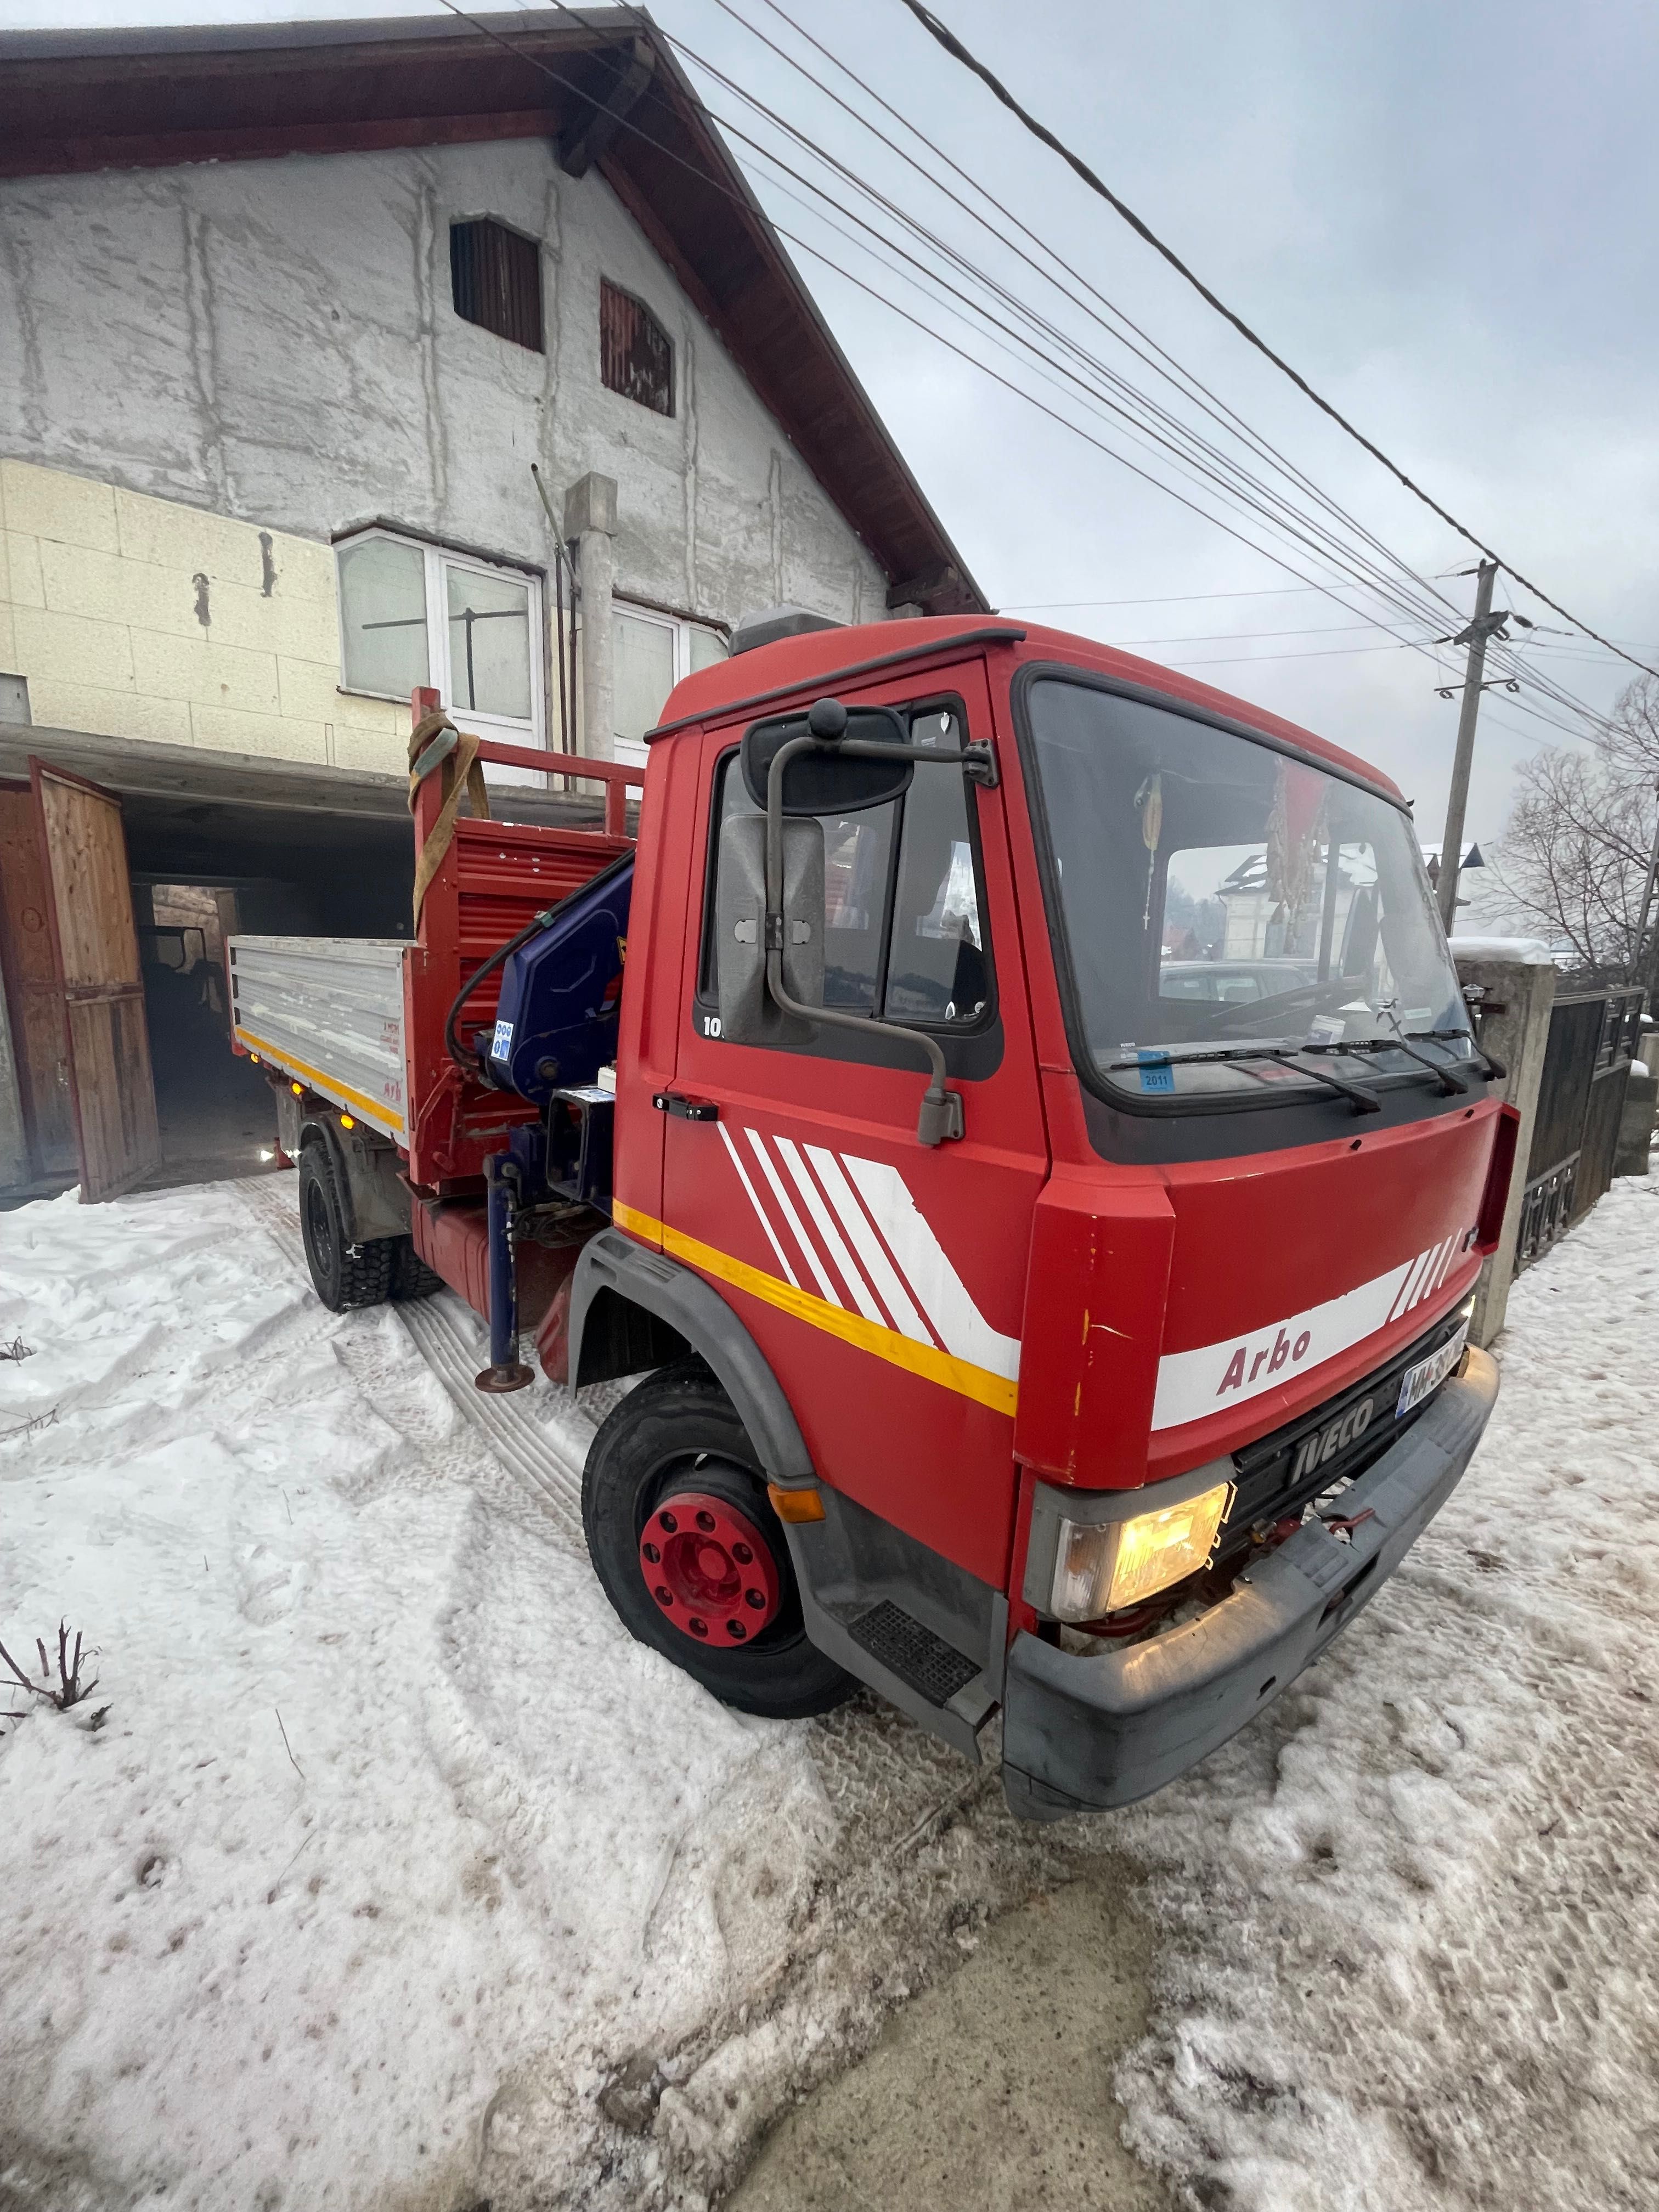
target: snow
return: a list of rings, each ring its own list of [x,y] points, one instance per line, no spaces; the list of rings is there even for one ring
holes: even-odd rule
[[[1659,1687],[1655,1680],[1659,1526],[1653,1510],[1659,1417],[1659,1192],[1634,1180],[1618,1182],[1591,1217],[1519,1280],[1510,1300],[1499,1404],[1472,1470],[1382,1595],[1270,1715],[1173,1788],[1109,1826],[1115,1839],[1154,1869],[1148,1898],[1166,1939],[1152,2035],[1118,2069],[1132,2145],[1182,2182],[1187,2203],[1255,2212],[1446,2212],[1448,2208],[1647,2208],[1659,2201],[1659,2016],[1652,1986],[1659,1946]]]
[[[20,1335],[31,1357],[0,1364],[0,1635],[20,1658],[64,1616],[99,1646],[95,1695],[67,1715],[40,1708],[0,1735],[0,1986],[5,1992],[0,2204],[60,2212],[125,2212],[143,2199],[209,2212],[529,2212],[529,2207],[701,2207],[728,2185],[782,2107],[866,2050],[890,2010],[963,1956],[986,1918],[1110,1852],[1138,1860],[1160,1951],[1150,2033],[1117,2069],[1129,2141],[1193,2204],[1237,2212],[1572,2212],[1659,2203],[1658,1714],[1653,1615],[1659,1592],[1659,1188],[1632,1178],[1514,1286],[1497,1413],[1470,1474],[1374,1605],[1261,1722],[1145,1806],[1048,1831],[1014,1825],[996,1784],[869,1698],[815,1723],[769,1724],[726,1712],[620,1629],[586,1565],[576,1504],[581,1457],[616,1390],[485,1399],[470,1389],[480,1331],[453,1298],[332,1317],[313,1297],[296,1251],[291,1176],[81,1207],[70,1197],[0,1215],[0,1348]]]
[[[1522,964],[1548,966],[1553,964],[1554,956],[1546,941],[1534,938],[1498,936],[1474,933],[1466,934],[1455,931],[1449,942],[1453,954],[1472,958],[1484,958]]]
[[[486,1356],[474,1318],[451,1297],[334,1317],[313,1297],[297,1247],[292,1176],[81,1207],[72,1195],[0,1215],[0,1346],[20,1337],[33,1356],[0,1364],[0,1638],[21,1661],[65,1618],[99,1647],[94,1696],[64,1715],[42,1706],[0,1735],[0,1986],[6,1991],[0,2203],[94,2212],[160,2194],[170,2206],[276,2209],[695,2203],[739,2165],[781,2104],[870,2042],[887,2009],[954,1949],[951,1929],[1022,1897],[1055,1855],[1000,1812],[939,1841],[965,1790],[987,1802],[995,1784],[869,1700],[814,1724],[771,1724],[727,1711],[621,1629],[591,1571],[579,1528],[579,1469],[608,1391],[483,1399],[469,1381]]]

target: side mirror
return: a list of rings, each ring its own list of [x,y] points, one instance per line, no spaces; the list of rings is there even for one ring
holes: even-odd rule
[[[808,714],[757,723],[744,734],[741,756],[744,782],[751,799],[763,812],[768,804],[768,775],[774,756],[790,740],[811,736],[817,744],[785,763],[781,807],[786,816],[848,814],[889,803],[908,789],[915,765],[906,726],[896,714],[888,708],[845,708],[830,698],[817,702]],[[899,748],[899,757],[890,760],[842,749],[846,745]]]
[[[809,1042],[816,1034],[816,1025],[779,1007],[767,988],[765,816],[740,816],[726,820],[720,831],[716,899],[716,981],[721,1036],[727,1042],[752,1044]],[[823,834],[817,820],[797,817],[783,822],[782,977],[788,997],[805,1007],[823,1006],[824,988],[825,877]]]

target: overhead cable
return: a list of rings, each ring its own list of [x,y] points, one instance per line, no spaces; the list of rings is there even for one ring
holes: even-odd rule
[[[1659,677],[1659,670],[1625,652],[1544,592],[1431,496],[1334,405],[1209,288],[1170,246],[1066,145],[1025,108],[1000,79],[965,46],[922,0],[901,1],[947,53],[978,76],[1023,125],[1061,159],[1259,352],[1410,492],[1463,538],[1498,565],[1534,597],[1644,673]]]

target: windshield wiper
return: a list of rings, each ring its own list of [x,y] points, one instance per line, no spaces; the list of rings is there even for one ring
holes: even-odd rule
[[[1336,1042],[1323,1049],[1342,1052],[1366,1053],[1399,1051],[1436,1077],[1442,1096],[1467,1094],[1468,1082],[1444,1064],[1437,1063],[1412,1048],[1402,1031],[1396,1036]],[[1427,1037],[1437,1033],[1419,1033]]]
[[[1300,1046],[1291,1048],[1257,1048],[1238,1046],[1181,1054],[1178,1060],[1168,1053],[1143,1060],[1127,1060],[1109,1064],[1106,1072],[1257,1060],[1293,1064],[1310,1048]],[[1352,1111],[1358,1115],[1380,1112],[1381,1103],[1373,1095],[1327,1069],[1296,1065],[1295,1072],[1322,1084],[1349,1101]]]
[[[1446,1042],[1464,1039],[1468,1040],[1493,1079],[1504,1080],[1509,1072],[1507,1066],[1480,1045],[1469,1030],[1455,1029],[1402,1033],[1413,1040]]]

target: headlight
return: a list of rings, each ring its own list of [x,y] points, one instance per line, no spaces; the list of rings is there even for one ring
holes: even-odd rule
[[[1089,1620],[1144,1600],[1194,1573],[1208,1561],[1232,1486],[1225,1481],[1187,1500],[1116,1522],[1087,1526],[1061,1518],[1050,1609],[1058,1619],[1071,1621]]]

